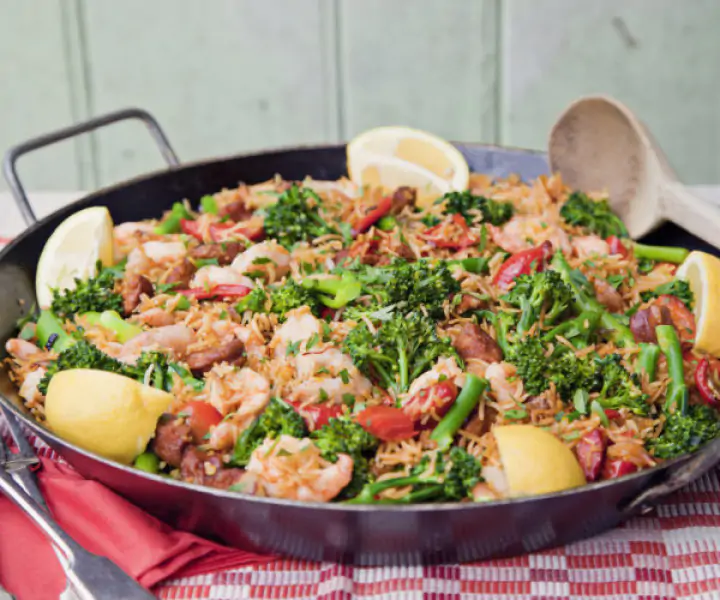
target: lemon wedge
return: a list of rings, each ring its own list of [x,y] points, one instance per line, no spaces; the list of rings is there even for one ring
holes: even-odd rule
[[[493,433],[497,442],[500,456],[504,469],[510,496],[519,496],[550,493],[584,485],[586,481],[582,470],[572,451],[553,435],[537,427],[530,425],[507,425],[494,428]]]
[[[694,349],[720,357],[720,259],[710,254],[698,251],[692,251],[678,269],[676,273],[676,278],[687,281],[694,296],[694,313],[696,324],[696,335]]]
[[[417,205],[426,206],[439,196],[449,191],[467,189],[469,180],[469,168],[462,154],[448,142],[430,133],[406,127],[381,127],[364,132],[353,139],[347,146],[347,162],[350,179],[361,185],[378,185],[384,188],[393,189],[401,185],[418,187]]]
[[[167,411],[173,399],[172,395],[116,373],[87,369],[75,369],[60,372],[53,376],[48,387],[45,405],[46,420],[50,429],[65,440],[104,457],[126,464],[131,464],[135,457],[142,453],[154,434],[158,419],[163,412]]]
[[[72,289],[75,285],[74,278],[86,279],[96,274],[96,263],[99,259],[105,265],[111,265],[113,261],[113,222],[107,207],[90,207],[82,210],[65,219],[55,230],[46,242],[37,265],[36,278],[36,294],[39,308],[48,308],[52,301],[51,288]]]

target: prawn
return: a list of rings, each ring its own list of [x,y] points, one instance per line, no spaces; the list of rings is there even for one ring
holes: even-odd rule
[[[489,227],[494,242],[504,250],[508,252],[515,253],[537,246],[546,241],[550,241],[555,248],[559,248],[568,254],[572,249],[568,235],[559,226],[549,222],[543,221],[542,216],[515,216],[502,227]]]
[[[193,343],[195,336],[194,331],[185,325],[177,324],[157,328],[146,331],[136,336],[124,344],[119,353],[119,359],[125,362],[134,362],[142,351],[154,349],[169,349],[177,356],[181,356],[185,354],[189,345]]]
[[[589,236],[582,236],[574,237],[571,242],[573,249],[579,258],[584,259],[594,256],[606,256],[610,255],[610,249],[608,243],[598,236],[591,235]]]
[[[287,313],[287,317],[285,323],[277,329],[269,345],[269,347],[273,350],[275,358],[285,357],[287,353],[287,348],[289,344],[298,344],[298,351],[305,351],[306,341],[314,335],[320,337],[322,333],[322,323],[312,313],[309,307],[302,306]]]
[[[488,380],[498,402],[502,408],[510,408],[515,406],[517,402],[520,402],[524,392],[523,384],[520,378],[516,377],[516,370],[514,366],[504,362],[490,364],[486,370],[485,375]]]
[[[247,273],[258,272],[263,273],[269,281],[274,281],[286,275],[290,270],[290,253],[275,241],[271,240],[254,245],[247,250],[236,257],[230,267],[239,273]]]
[[[191,281],[190,286],[193,288],[211,287],[217,285],[242,285],[251,288],[255,287],[254,282],[249,278],[239,273],[231,267],[221,267],[212,265],[208,265],[200,268],[195,274]]]
[[[282,435],[275,439],[268,439],[253,452],[243,477],[257,485],[260,491],[271,497],[320,502],[327,502],[336,497],[351,480],[353,471],[353,460],[349,455],[341,453],[337,454],[337,461],[332,463],[322,458],[319,448],[309,439],[300,439],[287,435]]]

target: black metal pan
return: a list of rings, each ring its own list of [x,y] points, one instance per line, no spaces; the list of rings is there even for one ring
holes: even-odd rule
[[[381,565],[465,561],[520,554],[594,535],[651,506],[661,498],[687,484],[720,461],[720,439],[692,457],[682,457],[632,475],[555,494],[481,504],[445,504],[398,506],[352,506],[267,499],[180,483],[114,463],[71,445],[37,423],[24,410],[4,370],[0,376],[0,400],[26,425],[86,477],[95,478],[173,526],[236,545],[250,545],[268,551],[310,559],[339,561],[362,565]],[[0,253],[0,338],[3,343],[16,332],[16,321],[34,302],[35,267],[46,239],[65,217],[84,206],[107,205],[116,223],[158,216],[178,199],[198,197],[242,182],[257,183],[280,173],[286,179],[303,179],[307,174],[317,179],[335,179],[345,174],[345,147],[333,146],[285,149],[181,165],[157,124],[146,112],[134,109],[118,112],[27,142],[7,152],[4,171],[29,228]],[[14,170],[18,157],[32,150],[128,118],[139,119],[149,128],[170,168],[102,189],[37,222]],[[528,151],[458,143],[472,170],[502,177],[516,172],[527,180],[548,171],[544,155]],[[671,224],[654,232],[647,240],[717,252]]]

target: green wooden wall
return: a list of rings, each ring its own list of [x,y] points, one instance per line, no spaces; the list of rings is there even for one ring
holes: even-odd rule
[[[692,183],[720,182],[720,2],[713,0],[265,0],[0,0],[0,150],[36,134],[130,104],[147,108],[161,121],[183,160],[284,145],[345,140],[363,129],[382,124],[405,124],[427,129],[451,139],[543,148],[549,127],[566,104],[579,95],[601,91],[615,95],[639,112],[653,130],[683,179]],[[162,165],[140,125],[127,124],[50,149],[23,160],[21,170],[30,188],[41,190],[91,189]]]

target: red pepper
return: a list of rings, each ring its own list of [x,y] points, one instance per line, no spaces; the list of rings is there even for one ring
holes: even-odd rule
[[[382,405],[378,405],[367,408],[356,415],[355,420],[360,425],[367,431],[383,441],[400,441],[414,437],[416,433],[412,419],[401,410],[397,408]]]
[[[620,255],[624,258],[627,258],[629,255],[629,251],[625,245],[621,241],[617,236],[608,236],[605,241],[609,246],[609,250],[611,255]]]
[[[181,409],[180,413],[187,416],[187,422],[190,428],[193,439],[196,444],[203,444],[206,440],[205,438],[212,427],[220,423],[223,417],[213,406],[207,402],[201,401],[190,401]]]
[[[450,219],[426,230],[422,236],[439,248],[460,249],[475,245],[479,243],[479,237],[470,230],[465,219],[462,215],[455,213]]]
[[[222,284],[207,288],[202,287],[198,288],[193,288],[181,290],[176,290],[177,294],[193,297],[199,300],[209,299],[218,297],[225,298],[241,298],[249,294],[252,288],[243,285],[229,284]]]
[[[604,412],[608,419],[617,419],[621,418],[621,414],[618,410],[609,408],[611,409],[604,409]]]
[[[709,358],[703,358],[698,362],[694,377],[696,386],[700,395],[705,403],[715,408],[720,408],[720,396],[713,385],[711,369],[717,376],[719,370],[717,364],[711,365]]]
[[[357,225],[354,229],[354,233],[362,233],[366,231],[381,218],[389,213],[392,207],[392,197],[386,196],[381,199],[378,205],[370,209],[359,221]]]
[[[180,222],[181,228],[184,233],[193,237],[194,237],[200,241],[203,241],[202,236],[199,230],[199,224],[195,220],[182,219]]]
[[[611,479],[616,478],[636,472],[638,469],[634,463],[620,459],[606,461],[602,473],[602,479]]]
[[[494,284],[502,290],[507,290],[512,282],[519,276],[524,274],[528,275],[535,271],[541,271],[545,269],[547,261],[552,256],[553,250],[552,243],[547,241],[537,247],[516,253],[506,260],[500,268],[493,281]]]
[[[327,321],[334,319],[337,312],[337,310],[329,307],[323,307],[320,312],[320,318]]]
[[[234,238],[234,235],[226,235],[225,231],[237,226],[236,223],[229,221],[221,223],[214,223],[210,225],[209,232],[211,239],[215,242],[227,241],[227,238]],[[260,225],[253,226],[248,226],[240,228],[234,230],[233,233],[247,238],[254,241],[263,236],[264,228]]]
[[[299,402],[287,402],[302,416],[306,423],[309,430],[314,431],[326,425],[331,418],[336,418],[342,415],[344,411],[344,405],[340,404],[327,404],[329,403],[303,405]]]
[[[578,461],[585,475],[586,481],[596,481],[600,475],[605,456],[607,441],[600,430],[596,429],[582,437],[575,449]]]
[[[454,382],[450,380],[446,380],[434,384],[422,389],[403,405],[402,410],[408,415],[417,423],[421,421],[425,415],[433,414],[439,417],[444,416],[448,411],[454,402],[458,394],[458,389]],[[434,428],[436,421],[429,419],[428,425]]]

